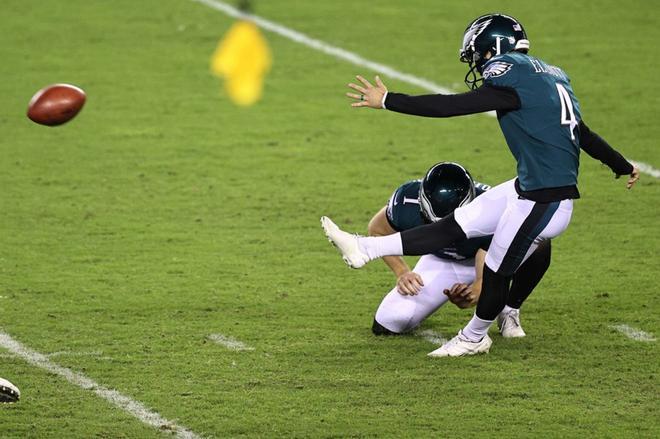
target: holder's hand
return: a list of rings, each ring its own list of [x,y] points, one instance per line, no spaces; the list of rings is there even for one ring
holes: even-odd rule
[[[444,294],[447,295],[450,301],[460,308],[467,308],[475,305],[478,299],[479,295],[473,290],[473,286],[462,283],[456,283],[449,289],[444,289]]]
[[[402,295],[416,295],[420,292],[424,285],[422,278],[418,273],[412,272],[408,272],[401,275],[397,280],[397,288],[398,292]]]

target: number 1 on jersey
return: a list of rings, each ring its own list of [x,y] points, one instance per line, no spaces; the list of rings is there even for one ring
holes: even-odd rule
[[[561,108],[561,125],[568,125],[572,140],[575,140],[574,130],[578,123],[575,117],[572,101],[568,92],[561,83],[556,83],[556,86],[559,96]]]

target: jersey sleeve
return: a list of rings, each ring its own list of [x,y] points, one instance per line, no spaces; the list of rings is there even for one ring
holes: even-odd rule
[[[606,165],[617,175],[630,175],[634,170],[633,166],[623,155],[613,148],[601,137],[590,129],[581,119],[578,126],[579,139],[580,147],[591,157],[599,160]]]
[[[391,196],[388,202],[386,210],[386,218],[391,227],[398,232],[401,230],[396,220],[396,216],[395,208],[397,205],[397,196],[401,188],[397,188]]]
[[[484,65],[484,69],[482,75],[484,79],[484,85],[493,87],[506,88],[516,88],[518,84],[519,73],[520,67],[516,59],[509,55],[505,54],[493,58]]]
[[[416,227],[424,223],[421,214],[418,198],[420,180],[415,180],[404,183],[391,196],[386,209],[386,217],[391,227],[398,232]]]
[[[513,90],[507,88],[489,87],[482,87],[465,93],[443,95],[443,94],[412,96],[399,93],[388,92],[385,99],[383,108],[388,110],[405,114],[427,117],[435,117],[440,118],[458,116],[498,110],[512,110],[520,108],[520,103],[517,93]]]

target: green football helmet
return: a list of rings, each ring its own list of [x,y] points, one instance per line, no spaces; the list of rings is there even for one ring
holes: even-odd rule
[[[513,51],[528,52],[530,45],[526,33],[521,23],[514,18],[503,14],[486,14],[475,19],[465,30],[460,55],[460,61],[468,64],[470,68],[465,77],[465,83],[472,89],[477,89],[484,78],[478,77],[475,71],[482,75],[483,67],[487,60],[486,56],[490,52],[491,57]]]
[[[472,201],[476,195],[474,182],[469,172],[459,164],[451,162],[441,162],[431,167],[421,181],[419,192],[419,202],[422,215],[426,222],[435,222],[452,213],[455,209]]]

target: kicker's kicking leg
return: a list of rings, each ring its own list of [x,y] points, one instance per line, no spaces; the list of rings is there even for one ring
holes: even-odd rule
[[[340,252],[344,261],[352,268],[360,268],[370,261],[385,256],[395,256],[410,255],[415,256],[429,254],[449,246],[455,242],[466,238],[465,234],[452,213],[437,222],[425,225],[390,235],[374,237],[364,237],[343,231],[327,217],[321,217],[321,223],[327,237],[337,248]]]

